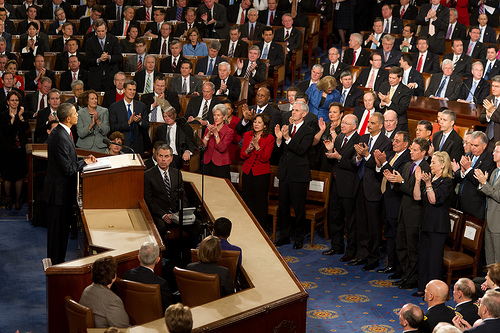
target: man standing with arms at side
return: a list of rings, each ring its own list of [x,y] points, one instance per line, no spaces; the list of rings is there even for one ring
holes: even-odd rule
[[[47,244],[47,256],[52,260],[52,264],[54,265],[64,262],[66,253],[69,231],[69,227],[74,216],[74,211],[76,203],[78,186],[77,181],[77,176],[78,172],[82,171],[84,166],[96,162],[96,159],[92,154],[83,159],[77,157],[75,146],[72,137],[71,128],[78,123],[78,115],[75,107],[71,104],[64,103],[60,105],[57,110],[57,115],[60,122],[58,126],[52,131],[48,141],[47,152],[48,150],[48,164],[43,196],[47,206],[48,219]]]

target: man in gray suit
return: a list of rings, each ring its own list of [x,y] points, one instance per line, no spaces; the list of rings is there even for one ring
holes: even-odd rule
[[[201,79],[194,76],[190,75],[192,71],[192,64],[190,60],[185,59],[181,63],[180,68],[181,76],[174,76],[170,81],[170,90],[180,95],[200,95],[202,91],[203,84]]]
[[[146,52],[146,43],[144,38],[141,37],[136,39],[135,44],[135,49],[137,53],[137,54],[127,57],[124,71],[127,72],[137,72],[143,69],[145,60]]]
[[[493,159],[496,164],[496,169],[491,174],[488,181],[488,172],[484,172],[480,169],[475,169],[474,177],[479,181],[479,190],[486,195],[487,207],[486,218],[487,222],[484,239],[486,260],[487,264],[489,265],[500,261],[500,205],[499,201],[500,181],[500,141],[497,141],[493,153]]]

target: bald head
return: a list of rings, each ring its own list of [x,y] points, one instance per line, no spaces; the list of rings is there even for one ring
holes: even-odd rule
[[[424,299],[427,303],[429,307],[439,304],[444,303],[448,296],[449,291],[448,287],[446,283],[440,280],[431,280],[426,286],[425,292]]]

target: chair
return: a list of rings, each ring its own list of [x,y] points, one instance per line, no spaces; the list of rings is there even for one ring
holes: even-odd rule
[[[350,71],[353,77],[353,81],[354,83],[361,72],[365,67],[361,66],[351,66]]]
[[[306,42],[304,45],[304,50],[307,54],[307,65],[309,69],[311,66],[312,58],[314,53],[314,65],[317,61],[318,55],[319,35],[321,20],[321,14],[317,13],[308,13],[309,29],[307,33],[307,37]]]
[[[444,251],[443,264],[446,268],[447,272],[446,284],[451,285],[453,271],[459,270],[472,269],[471,274],[465,274],[461,272],[455,279],[462,277],[468,277],[475,278],[477,275],[477,268],[482,246],[483,237],[486,224],[486,222],[469,215],[465,218],[465,226],[462,233],[460,246],[458,251]],[[470,255],[465,253],[466,250]]]
[[[69,333],[80,333],[87,332],[87,328],[95,328],[94,316],[92,310],[80,304],[72,299],[71,296],[65,296],[65,306],[69,329]]]
[[[218,274],[206,274],[174,267],[174,273],[179,290],[182,299],[182,303],[187,306],[192,307],[198,306],[218,299],[221,297],[220,292],[220,283]]]
[[[291,71],[291,84],[295,86],[295,79],[296,71],[298,72],[297,76],[300,80],[301,75],[302,65],[303,60],[304,48],[305,32],[306,32],[304,27],[296,27],[296,29],[300,30],[302,34],[302,38],[301,45],[298,49],[292,50],[291,59],[290,63],[289,68]]]
[[[221,250],[221,259],[217,263],[217,265],[224,267],[229,269],[234,286],[235,285],[238,261],[240,252],[238,251]],[[198,249],[191,249],[191,262],[198,262],[199,260],[198,253]]]
[[[273,88],[273,99],[276,103],[277,99],[277,95],[278,87],[282,88],[281,89],[281,97],[284,98],[285,84],[285,79],[286,71],[285,64],[281,65],[274,66],[273,76],[271,78],[268,74],[267,83],[268,85]],[[282,46],[284,54],[282,59],[286,59],[286,42],[277,42]]]
[[[126,311],[129,316],[131,325],[140,325],[163,317],[163,312],[160,286],[157,284],[146,284],[117,278],[115,282],[117,295],[122,299]]]
[[[453,208],[449,208],[450,221],[451,227],[451,231],[448,235],[446,240],[445,251],[457,251],[459,246],[461,237],[460,237],[462,230],[464,214],[460,211]]]
[[[431,81],[432,75],[433,74],[427,73],[422,73],[424,84],[424,91],[427,90],[428,87]]]

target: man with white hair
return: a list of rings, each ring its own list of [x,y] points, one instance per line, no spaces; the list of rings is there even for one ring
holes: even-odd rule
[[[350,35],[349,44],[349,49],[345,50],[343,54],[342,62],[351,66],[369,66],[370,64],[369,59],[370,61],[370,51],[366,50],[367,49],[362,48],[363,37],[358,33],[354,33]]]
[[[462,320],[460,323],[455,322],[455,324],[460,330],[467,329],[463,332],[468,333],[495,333],[500,331],[500,292],[496,290],[488,290],[483,297],[479,300],[480,304],[479,306],[478,313],[482,320],[482,323],[474,327],[467,326]]]
[[[145,242],[140,246],[138,257],[140,264],[139,266],[124,273],[123,279],[148,284],[157,284],[160,286],[163,311],[170,305],[174,303],[174,299],[169,289],[167,281],[161,277],[155,274],[154,269],[156,264],[161,261],[159,247],[156,243],[150,242]]]
[[[324,70],[323,66],[319,64],[314,64],[311,70],[311,76],[310,80],[305,80],[296,85],[299,89],[300,91],[305,93],[309,87],[310,85],[318,83],[321,78],[323,75]]]
[[[230,64],[225,61],[218,64],[218,75],[211,78],[210,82],[214,83],[215,86],[216,96],[222,99],[226,98],[235,102],[237,101],[240,95],[241,89],[241,85],[240,80],[235,77],[230,75],[231,71]]]
[[[472,65],[472,77],[468,78],[463,81],[463,84],[458,97],[459,102],[474,104],[482,104],[483,100],[489,95],[490,91],[490,83],[483,78],[483,65],[479,60]]]
[[[467,278],[461,278],[455,283],[453,293],[453,299],[457,304],[455,308],[455,312],[472,326],[476,320],[480,319],[478,312],[478,306],[474,303],[473,299],[475,294],[475,286],[473,281]]]
[[[398,124],[397,113],[393,110],[387,110],[384,114],[384,123],[383,134],[390,139],[393,140],[395,135],[396,135]]]
[[[432,75],[431,81],[425,93],[425,97],[444,100],[457,100],[459,95],[462,84],[461,77],[453,73],[453,62],[449,59],[444,59],[441,66],[443,73],[437,73]]]

